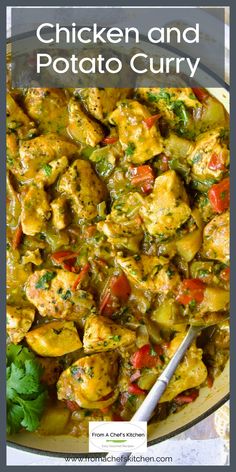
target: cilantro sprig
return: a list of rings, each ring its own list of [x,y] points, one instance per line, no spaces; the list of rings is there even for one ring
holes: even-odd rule
[[[47,397],[47,392],[44,387],[40,382],[40,378],[42,373],[42,369],[33,353],[23,346],[10,344],[7,348],[7,390],[6,394],[7,398],[7,432],[10,434],[17,433],[20,429],[24,428],[29,431],[34,431],[38,428],[41,416],[42,415]]]

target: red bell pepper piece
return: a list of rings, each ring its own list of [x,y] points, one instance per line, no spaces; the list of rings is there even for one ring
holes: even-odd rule
[[[209,199],[213,210],[217,213],[221,213],[228,209],[230,204],[230,182],[229,177],[227,177],[217,184],[215,184],[209,189],[208,194]]]
[[[144,122],[148,129],[151,129],[152,127],[161,116],[161,114],[157,114],[153,115],[145,119],[144,118]]]
[[[138,395],[145,393],[146,393],[146,391],[141,389],[141,388],[137,387],[139,386],[135,384],[130,384],[128,387],[128,392],[129,394]]]
[[[19,223],[17,228],[13,237],[12,243],[12,247],[14,250],[17,249],[21,242],[22,236],[23,234],[22,227],[21,223]]]
[[[199,395],[199,391],[198,390],[194,390],[189,394],[188,395],[183,393],[180,394],[175,397],[174,401],[179,405],[181,405],[193,402]]]
[[[72,291],[74,291],[76,290],[78,286],[84,278],[89,270],[90,269],[90,265],[88,262],[81,270],[79,274],[72,287]]]
[[[222,170],[222,171],[226,169],[225,167],[223,158],[222,153],[218,153],[218,154],[214,152],[212,155],[208,165],[208,168],[212,170]]]
[[[204,102],[209,96],[208,92],[203,88],[193,87],[195,88],[192,88],[193,91],[195,95],[200,102]]]
[[[107,144],[107,145],[116,143],[118,141],[118,137],[113,136],[113,137],[111,136],[107,136],[109,137],[104,138],[102,142],[103,144]]]
[[[181,304],[186,305],[194,301],[197,303],[201,303],[204,297],[205,284],[199,279],[184,279],[181,285],[180,291],[176,298],[177,301]]]
[[[154,346],[154,348],[152,348],[150,344],[147,344],[143,346],[132,355],[130,361],[134,368],[140,369],[146,367],[150,368],[162,363],[162,362],[159,356],[163,353],[163,351],[160,346]]]

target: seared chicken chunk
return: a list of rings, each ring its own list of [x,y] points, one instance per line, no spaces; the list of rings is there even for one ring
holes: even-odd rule
[[[81,358],[62,373],[57,384],[58,398],[60,400],[66,400],[75,401],[81,408],[92,408],[96,409],[103,408],[112,404],[116,399],[118,395],[118,390],[116,386],[118,375],[118,356],[116,352],[107,352],[105,353],[100,353]]]
[[[212,178],[216,180],[222,179],[224,173],[229,163],[229,151],[225,145],[221,144],[220,137],[222,129],[214,129],[198,136],[195,147],[192,153],[188,156],[187,160],[192,166],[191,170],[193,178],[195,178],[199,180],[204,179]]]
[[[106,192],[103,184],[96,175],[92,168],[90,163],[86,161],[77,159],[68,170],[61,178],[59,182],[58,189],[61,193],[65,194],[69,199],[71,201],[72,207],[76,215],[80,218],[87,219],[91,219],[97,216],[98,212],[97,209],[97,205],[104,200],[106,196]]]
[[[165,294],[174,289],[180,283],[180,277],[177,271],[173,265],[168,265],[165,259],[154,256],[141,255],[140,260],[136,261],[133,257],[122,257],[118,254],[116,257],[116,263],[120,266],[127,276],[131,283],[133,283],[137,286],[145,290],[149,290],[155,293],[159,292]]]
[[[68,166],[68,160],[66,156],[63,156],[57,160],[51,161],[47,164],[44,165],[36,175],[35,182],[38,186],[49,186],[55,183],[55,182],[61,173],[63,173]]]
[[[110,114],[109,120],[111,124],[115,124],[118,128],[119,138],[122,147],[126,154],[127,158],[130,162],[140,164],[150,159],[154,156],[162,152],[163,148],[162,142],[160,134],[155,125],[150,127],[145,120],[146,120],[151,116],[147,108],[143,105],[136,101],[127,99],[119,103],[117,108]]]
[[[175,171],[170,170],[155,179],[153,192],[145,199],[144,204],[140,209],[140,214],[148,231],[151,235],[159,237],[162,240],[175,235],[176,230],[184,223],[187,221],[191,213],[186,192],[182,183]]]
[[[196,346],[196,341],[190,347],[179,365],[166,390],[160,399],[160,403],[173,400],[177,395],[186,390],[190,388],[198,387],[206,380],[207,376],[207,369],[202,360],[202,349],[198,349]],[[169,346],[166,353],[167,357],[171,358],[184,338],[185,334],[181,333],[174,337]]]
[[[46,356],[53,357],[62,356],[70,352],[76,351],[76,350],[81,348],[82,346],[77,330],[73,322],[59,321],[53,321],[53,322],[45,324],[35,329],[30,331],[26,336],[26,340],[31,349],[37,353],[38,355],[48,357]]]
[[[69,217],[69,210],[66,198],[62,196],[55,199],[51,202],[52,214],[52,222],[54,227],[59,230],[64,229],[69,223],[70,218]]]
[[[20,158],[18,176],[20,180],[29,182],[30,180],[34,179],[38,171],[51,161],[56,160],[64,156],[70,158],[76,156],[79,150],[78,146],[55,134],[49,133],[27,141],[22,141],[20,144],[20,151],[19,149]]]
[[[8,92],[7,97],[7,127],[10,132],[14,132],[18,135],[19,139],[26,139],[32,137],[36,132],[36,130],[34,122],[30,120],[30,118],[25,114],[21,108],[16,102],[12,96]]]
[[[203,233],[203,254],[205,258],[211,259],[215,259],[221,261],[222,263],[229,264],[230,251],[229,242],[229,211],[215,216],[205,227]]]
[[[28,88],[24,103],[29,116],[39,124],[39,131],[43,133],[46,132],[55,132],[59,134],[66,134],[66,128],[68,124],[68,106],[66,96],[64,90],[57,88],[58,89],[50,88]]]
[[[94,147],[103,139],[104,135],[103,129],[99,123],[92,119],[86,114],[78,100],[72,98],[69,103],[69,122],[68,131],[71,137],[77,141],[90,146]]]
[[[29,307],[25,307],[9,306],[8,304],[7,309],[7,324],[6,322],[7,334],[11,343],[17,344],[22,341],[26,334],[29,330],[34,320],[35,314],[35,310]]]
[[[51,216],[51,209],[48,201],[48,197],[46,192],[41,188],[31,185],[28,191],[25,195],[22,200],[22,204],[21,221],[23,233],[27,235],[33,236],[42,230],[46,222]]]
[[[78,276],[78,274],[58,269],[47,271],[48,270],[35,271],[28,279],[25,287],[26,295],[31,302],[38,310],[41,316],[77,321],[87,316],[94,305],[93,299],[91,294],[79,289],[73,290],[73,286]]]
[[[98,120],[102,121],[106,120],[108,114],[114,110],[117,102],[122,99],[126,98],[130,93],[132,89],[126,88],[107,88],[103,89],[99,88],[83,88],[81,89],[76,89],[76,93],[80,93],[79,94],[88,112],[92,115]]]
[[[103,316],[90,315],[87,319],[85,325],[84,335],[83,342],[85,352],[96,352],[107,351],[111,349],[115,349],[120,347],[129,345],[135,342],[135,333],[132,331],[115,323],[107,318]]]

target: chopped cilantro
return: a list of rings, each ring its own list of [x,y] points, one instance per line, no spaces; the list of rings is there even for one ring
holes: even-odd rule
[[[45,164],[43,167],[43,169],[45,173],[48,177],[50,176],[52,172],[52,168],[49,164]]]
[[[39,278],[35,285],[35,288],[38,289],[48,289],[49,287],[49,282],[56,276],[56,272],[51,272],[47,271],[43,276]]]
[[[128,156],[132,156],[134,154],[135,148],[135,144],[131,142],[130,142],[127,147],[126,150],[126,155]]]

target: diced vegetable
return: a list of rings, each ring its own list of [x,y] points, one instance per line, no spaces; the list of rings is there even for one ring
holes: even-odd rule
[[[224,280],[225,282],[229,282],[230,278],[230,269],[229,267],[224,269],[220,272],[220,278]]]
[[[193,390],[189,395],[182,393],[178,395],[174,398],[175,403],[176,403],[179,405],[187,404],[193,402],[199,395],[199,391],[197,390]]]
[[[128,393],[131,394],[136,395],[140,395],[145,393],[145,391],[140,388],[139,388],[137,384],[130,384],[128,388]]]
[[[102,142],[102,143],[107,144],[107,145],[116,143],[118,141],[118,137],[113,136],[109,136],[105,138],[104,138]]]
[[[161,325],[167,327],[173,327],[174,329],[174,325],[180,323],[184,321],[180,314],[180,308],[178,304],[174,301],[172,300],[166,300],[156,309],[152,312],[151,319]]]
[[[176,298],[177,301],[181,304],[186,305],[192,302],[200,303],[203,301],[205,288],[206,287],[204,283],[199,279],[186,279],[182,282],[179,293]]]
[[[196,87],[192,88],[192,89],[195,95],[200,102],[204,102],[204,101],[208,96],[209,98],[209,94],[205,89],[201,88]]]
[[[138,380],[138,386],[143,390],[150,390],[154,384],[157,379],[158,375],[158,373],[148,369],[142,373],[140,378]]]
[[[223,158],[222,153],[216,153],[214,151],[211,157],[210,161],[208,165],[209,169],[214,170],[226,170],[224,163],[224,159]]]
[[[229,177],[228,177],[224,179],[219,183],[214,185],[209,189],[208,194],[209,199],[212,207],[215,212],[220,213],[221,213],[229,208],[230,200],[230,182]]]
[[[131,179],[131,183],[133,186],[137,186],[141,188],[141,189],[144,193],[148,193],[153,187],[155,177],[154,176],[153,169],[148,165],[144,165],[142,166],[134,167],[130,169]]]
[[[188,234],[176,242],[176,246],[177,250],[181,257],[188,262],[189,262],[193,259],[195,255],[199,250],[201,246],[202,242],[202,232],[200,229],[196,229],[196,230]]]
[[[158,346],[153,347],[149,344],[143,346],[137,351],[132,355],[130,360],[133,367],[139,369],[145,367],[154,367],[161,364],[162,362],[160,358],[161,352],[162,354],[162,349]]]
[[[154,115],[153,115],[145,119],[144,120],[145,125],[150,129],[156,122],[161,116],[161,114],[156,114]]]
[[[199,307],[200,311],[205,313],[206,312],[211,312],[224,311],[228,309],[230,293],[229,292],[218,287],[206,287],[204,291],[204,297]]]
[[[56,407],[49,407],[45,412],[41,420],[39,430],[39,434],[45,435],[51,436],[49,435],[55,436],[60,435],[64,433],[65,435],[65,428],[69,420],[70,416],[70,412],[68,408],[60,406]]]

